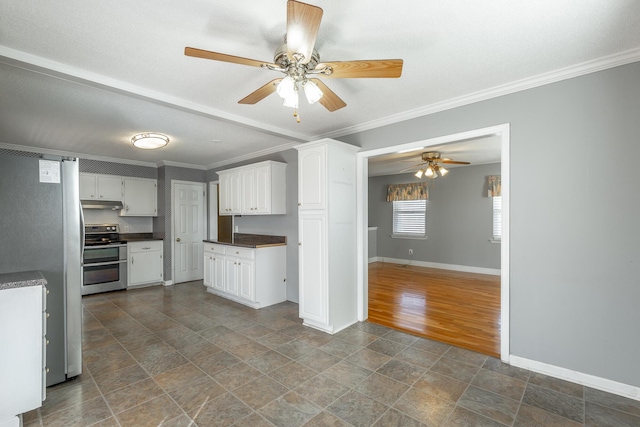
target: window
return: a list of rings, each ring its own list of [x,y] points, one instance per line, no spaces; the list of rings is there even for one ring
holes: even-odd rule
[[[493,240],[500,240],[502,236],[502,200],[501,196],[492,197],[493,203]]]
[[[408,201],[393,201],[393,237],[408,237],[421,238],[425,237],[426,223],[426,200],[412,200]]]

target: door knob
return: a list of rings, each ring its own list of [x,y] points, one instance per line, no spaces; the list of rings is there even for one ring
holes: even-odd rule
[[[180,242],[182,240],[180,238],[176,238],[176,242]]]

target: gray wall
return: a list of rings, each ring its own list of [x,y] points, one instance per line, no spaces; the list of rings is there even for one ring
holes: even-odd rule
[[[640,192],[637,187],[640,182],[640,62],[630,64],[364,132],[340,138],[347,142],[370,149],[393,145],[506,123],[511,123],[510,280],[511,315],[510,324],[511,354],[635,386],[640,386],[638,326],[640,322]]]
[[[387,185],[400,183],[417,182],[412,173],[375,177],[369,179],[369,226],[377,226],[377,256],[446,264],[496,269],[500,269],[500,244],[491,243],[492,235],[492,199],[487,196],[487,175],[500,174],[500,163],[493,164],[452,168],[446,177],[429,180],[429,199],[427,203],[427,240],[396,238],[392,238],[393,203],[386,201]],[[413,257],[409,256],[410,247],[414,252]]]
[[[235,223],[241,233],[249,233],[287,236],[287,300],[298,303],[298,225],[297,202],[298,180],[297,176],[298,154],[297,150],[291,149],[282,152],[223,167],[216,170],[223,170],[262,161],[269,160],[287,163],[286,172],[286,215],[235,216]],[[207,177],[210,181],[218,181],[218,175],[209,170]]]

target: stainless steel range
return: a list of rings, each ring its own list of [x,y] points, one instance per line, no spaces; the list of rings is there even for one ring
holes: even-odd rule
[[[97,225],[85,225],[84,230],[84,241],[82,270],[83,274],[82,295],[86,295],[116,290],[127,289],[127,247],[126,242],[120,240],[118,224],[99,224]]]

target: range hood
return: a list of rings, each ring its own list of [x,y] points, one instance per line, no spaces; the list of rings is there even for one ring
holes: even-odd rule
[[[81,204],[83,209],[91,209],[114,210],[119,210],[123,209],[123,204],[119,201],[114,201],[92,200],[81,200]]]

